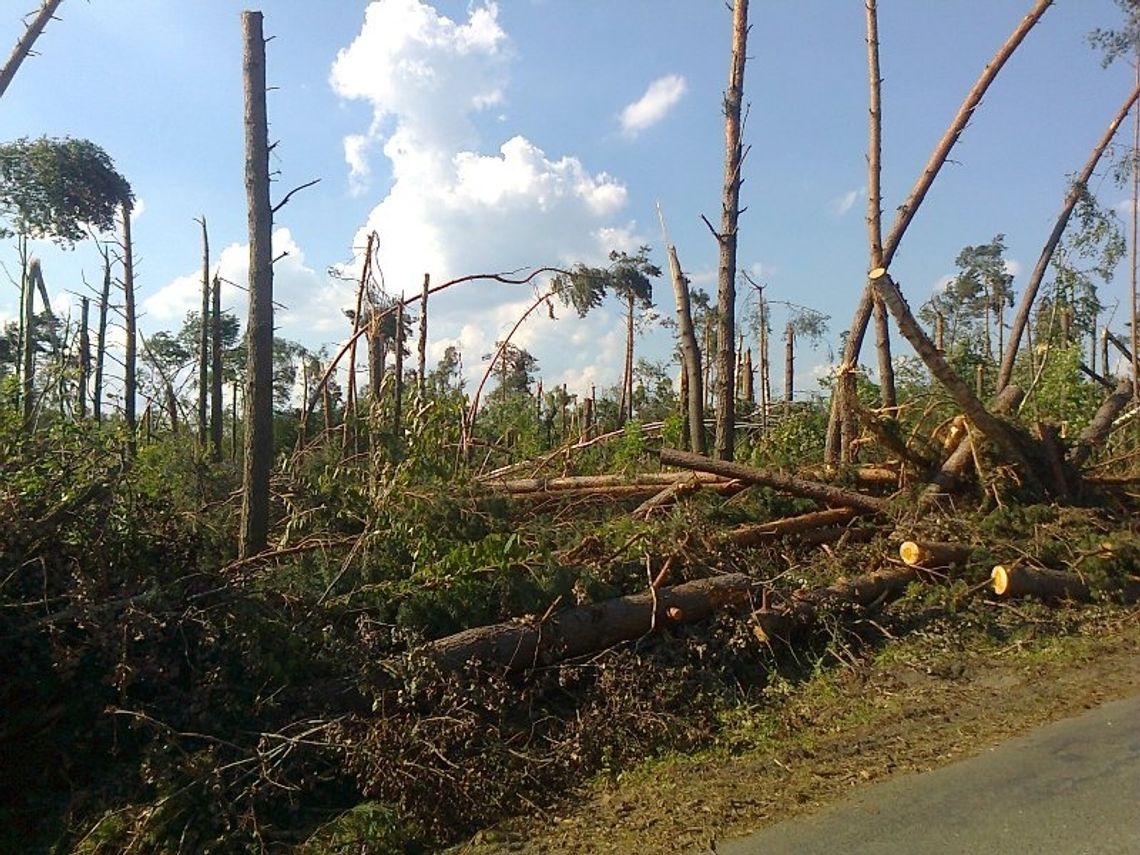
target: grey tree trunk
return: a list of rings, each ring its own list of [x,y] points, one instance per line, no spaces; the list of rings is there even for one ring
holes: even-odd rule
[[[422,400],[426,392],[426,360],[428,321],[428,307],[430,284],[430,274],[425,272],[423,281],[421,303],[418,349],[417,386],[418,397]]]
[[[622,387],[619,404],[619,426],[623,425],[632,418],[633,407],[632,398],[633,381],[632,376],[634,344],[634,297],[631,292],[627,297],[627,331],[623,373]]]
[[[272,217],[269,189],[268,132],[267,126],[265,45],[261,12],[247,11],[242,13],[245,156],[245,179],[248,207],[248,226],[250,245],[249,278],[249,307],[247,329],[247,367],[242,505],[239,556],[245,558],[264,550],[268,542],[271,467],[273,454],[273,279],[271,243]]]
[[[122,205],[123,230],[123,277],[125,341],[124,370],[124,412],[126,421],[128,454],[133,457],[137,450],[137,429],[136,406],[137,380],[137,337],[131,220],[132,206],[129,200]]]
[[[30,430],[33,424],[35,408],[35,391],[34,387],[35,363],[34,301],[35,291],[34,283],[40,272],[40,260],[33,258],[27,263],[22,290],[23,302],[22,371],[22,388],[21,397],[23,421],[26,429]]]
[[[220,463],[223,455],[223,437],[224,433],[223,418],[223,356],[221,298],[220,292],[221,286],[220,275],[213,278],[211,314],[211,425],[212,459],[216,463]]]
[[[793,324],[788,323],[785,330],[785,387],[784,396],[785,404],[789,404],[793,401],[794,393],[794,358],[795,330]]]
[[[768,418],[771,405],[770,359],[768,308],[762,287],[759,291],[759,340],[761,431],[767,433],[769,425]]]
[[[203,257],[198,366],[198,441],[200,453],[204,455],[207,447],[209,431],[208,420],[208,406],[210,351],[210,304],[209,243],[206,219],[204,214],[201,218]]]
[[[882,125],[881,80],[877,18],[877,0],[865,0],[868,59],[869,93],[868,190],[867,219],[869,244],[870,270],[883,266],[881,192],[881,131]],[[891,351],[888,314],[880,298],[873,302],[875,323],[881,403],[884,408],[894,408],[897,401]],[[849,418],[846,411],[850,408],[844,407],[844,418]],[[843,388],[844,395],[851,389]]]
[[[733,8],[732,52],[728,85],[724,99],[725,129],[725,167],[720,230],[717,235],[720,251],[718,282],[719,326],[717,361],[717,394],[715,454],[718,459],[731,461],[734,453],[735,429],[735,282],[737,267],[737,234],[740,209],[739,203],[742,178],[741,168],[745,153],[741,137],[741,121],[748,28],[748,0],[735,0]]]
[[[84,295],[81,299],[81,314],[79,334],[79,372],[77,396],[78,414],[80,418],[85,418],[87,414],[87,396],[91,365],[90,344],[88,327],[89,323],[90,299]]]
[[[1044,246],[1019,302],[1002,359],[997,382],[998,392],[1010,382],[1021,340],[1029,321],[1033,305],[1051,260],[1072,214],[1081,197],[1087,190],[1087,185],[1098,163],[1117,131],[1140,96],[1140,86],[1136,86],[1126,99],[1092,151],[1081,172],[1072,184],[1053,228]]]
[[[24,33],[18,40],[12,53],[0,72],[0,98],[5,93],[20,66],[30,53],[35,42],[63,0],[44,0],[43,4],[27,27]]]
[[[704,430],[704,395],[701,365],[701,354],[697,342],[692,320],[689,290],[674,245],[668,244],[667,252],[678,317],[678,332],[682,357],[689,444],[692,451],[701,454],[706,454]]]
[[[103,252],[104,272],[99,308],[98,333],[92,395],[93,414],[96,422],[102,422],[102,401],[103,379],[107,339],[107,322],[112,278],[110,256],[109,252]]]
[[[404,328],[404,306],[402,301],[396,304],[396,330],[394,364],[394,386],[393,427],[394,433],[398,438],[401,432],[403,385],[403,358],[405,341]]]

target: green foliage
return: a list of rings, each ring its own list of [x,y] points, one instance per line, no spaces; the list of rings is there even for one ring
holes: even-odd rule
[[[920,308],[919,316],[926,324],[933,326],[940,315],[945,325],[944,349],[961,374],[963,367],[995,359],[993,324],[1003,310],[1013,304],[1012,275],[1006,270],[1004,235],[998,234],[987,244],[963,247],[955,262],[959,272],[944,289]]]
[[[1085,379],[1079,369],[1083,358],[1083,352],[1080,344],[1075,342],[1066,347],[1058,346],[1051,349],[1040,373],[1040,377],[1026,406],[1037,418],[1068,426],[1070,433],[1075,435],[1093,416],[1101,402],[1102,392],[1099,386]]]
[[[114,228],[116,214],[121,206],[134,200],[130,185],[115,169],[112,161],[103,149],[88,140],[44,137],[33,141],[25,138],[0,146],[0,210],[9,221],[11,232],[0,229],[0,235],[14,233],[33,238],[50,238],[67,246],[85,238],[87,227],[106,232]]]

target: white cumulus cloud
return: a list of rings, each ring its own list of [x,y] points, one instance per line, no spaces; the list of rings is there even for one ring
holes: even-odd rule
[[[687,84],[684,77],[675,74],[663,76],[651,82],[642,97],[625,107],[620,114],[620,123],[623,134],[631,138],[663,120],[686,92]]]

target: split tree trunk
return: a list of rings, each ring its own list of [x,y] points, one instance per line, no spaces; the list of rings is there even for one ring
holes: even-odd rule
[[[899,208],[895,220],[883,245],[882,267],[889,267],[905,233],[953,147],[969,122],[987,90],[1008,59],[1051,5],[1053,0],[1037,0],[1030,12],[1025,16],[987,65],[965,98],[916,182],[907,198]],[[864,337],[873,309],[874,289],[869,281],[857,306],[845,344],[840,367],[850,369],[857,365]],[[841,417],[839,396],[833,396],[833,416],[829,423],[827,463],[834,465],[839,459]]]
[[[1001,391],[1010,381],[1022,337],[1029,320],[1035,300],[1050,263],[1076,205],[1087,191],[1087,185],[1099,161],[1122,123],[1140,95],[1140,87],[1136,87],[1129,95],[1092,151],[1081,172],[1072,185],[1052,230],[1043,248],[1019,302],[1018,309],[1013,319],[1010,333],[1000,367],[996,390]]]
[[[735,313],[738,227],[744,151],[741,135],[741,122],[748,29],[748,0],[735,0],[733,8],[732,52],[728,85],[724,99],[725,131],[725,165],[721,223],[717,236],[720,252],[718,284],[719,327],[717,361],[717,395],[715,456],[721,460],[731,461],[734,453],[735,432],[734,357],[735,333]]]
[[[666,627],[698,622],[709,617],[718,610],[745,605],[749,602],[753,584],[749,577],[739,574],[729,574],[589,605],[570,608],[556,613],[545,621],[513,622],[474,628],[429,643],[424,649],[444,668],[457,669],[474,660],[518,671],[597,652],[622,642],[634,640]]]
[[[688,283],[684,276],[675,247],[671,243],[666,247],[678,318],[678,331],[686,390],[686,404],[687,424],[690,446],[695,453],[704,454],[706,450],[704,430],[704,395],[700,353],[693,325]]]
[[[44,0],[43,4],[27,27],[24,33],[18,40],[12,53],[0,72],[0,98],[5,93],[20,66],[30,53],[34,44],[63,0]]]
[[[245,155],[245,180],[248,208],[248,226],[250,245],[249,278],[249,306],[247,332],[248,349],[242,501],[239,558],[248,558],[266,548],[269,528],[270,480],[273,453],[273,279],[271,242],[272,216],[269,188],[268,135],[266,107],[266,68],[262,13],[246,11],[242,13]]]

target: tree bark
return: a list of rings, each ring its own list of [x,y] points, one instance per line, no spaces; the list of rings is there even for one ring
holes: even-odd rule
[[[769,426],[768,420],[771,403],[770,365],[769,332],[768,306],[760,287],[758,300],[759,328],[760,392],[761,424],[762,433],[767,434]]]
[[[209,243],[206,219],[204,214],[199,221],[201,225],[203,255],[198,366],[198,441],[200,452],[205,456],[208,440],[208,398],[210,351],[210,325],[208,321],[210,309],[210,300]]]
[[[840,507],[822,510],[762,523],[750,523],[732,528],[723,534],[724,541],[740,546],[754,546],[772,542],[787,536],[848,523],[859,516],[861,511],[851,508]]]
[[[958,567],[966,563],[973,552],[973,547],[967,544],[953,542],[913,541],[903,541],[899,548],[900,559],[908,566],[916,566],[931,570]]]
[[[753,582],[743,574],[728,574],[590,605],[568,608],[543,621],[515,622],[473,628],[429,643],[424,649],[444,668],[459,669],[472,660],[519,670],[597,652],[622,642],[634,640],[666,627],[700,622],[719,610],[748,604]]]
[[[77,396],[78,414],[81,419],[87,418],[87,405],[88,383],[90,377],[91,361],[89,331],[89,321],[90,299],[84,295],[81,299],[81,314],[79,334],[79,357],[78,362],[79,372]]]
[[[884,243],[881,267],[889,268],[900,242],[953,147],[964,130],[987,90],[1001,69],[1029,32],[1052,4],[1052,0],[1036,0],[1034,6],[1018,25],[989,62],[965,98],[904,203],[900,206],[894,222]],[[864,336],[873,310],[874,289],[868,281],[855,312],[841,359],[841,367],[856,367]],[[828,448],[828,462],[833,463],[839,459],[839,418],[833,418],[829,425]],[[833,410],[839,411],[840,402],[833,396]]]
[[[1131,377],[1119,382],[1115,390],[1103,403],[1088,425],[1081,433],[1076,444],[1069,455],[1069,463],[1078,469],[1085,464],[1095,448],[1102,444],[1111,432],[1114,421],[1133,398],[1134,386]]]
[[[220,463],[223,455],[223,437],[224,433],[223,418],[223,343],[221,301],[221,276],[215,275],[212,288],[211,325],[211,406],[212,460],[216,463]]]
[[[103,380],[107,339],[107,324],[112,278],[110,256],[109,252],[103,251],[104,271],[99,307],[98,332],[92,394],[93,417],[98,424],[102,421],[102,400]]]
[[[701,355],[693,326],[688,283],[684,276],[675,247],[671,243],[666,248],[677,311],[679,339],[686,385],[686,398],[687,424],[690,446],[694,452],[702,454],[706,452],[704,429],[704,394],[701,367]]]
[[[1027,596],[1034,596],[1048,602],[1067,600],[1075,600],[1085,602],[1091,599],[1091,593],[1086,583],[1076,574],[1056,570],[1018,565],[1006,566],[998,565],[993,568],[991,579],[994,593],[1001,597],[1012,598]]]
[[[791,405],[794,395],[794,360],[795,330],[792,323],[788,323],[785,330],[785,382],[784,397],[785,405]]]
[[[728,461],[719,461],[693,454],[669,449],[662,449],[659,454],[661,462],[665,465],[671,465],[715,474],[747,483],[763,486],[812,499],[823,504],[852,507],[870,513],[886,513],[889,507],[887,500],[839,488],[826,484],[804,480]]]
[[[35,316],[34,310],[35,286],[36,279],[41,275],[41,264],[38,258],[32,258],[27,263],[22,290],[23,304],[23,335],[21,340],[22,352],[22,390],[21,394],[23,422],[26,430],[32,430],[35,411],[35,349],[36,339],[34,326]]]
[[[405,339],[404,332],[404,307],[403,302],[398,302],[396,306],[396,332],[394,362],[394,392],[393,415],[393,431],[398,438],[401,434],[403,389],[404,385],[403,368],[403,359]]]
[[[272,216],[269,187],[268,138],[266,106],[266,68],[262,13],[242,12],[245,155],[245,180],[248,208],[248,226],[250,245],[249,276],[249,315],[247,325],[247,373],[242,503],[239,557],[247,558],[266,549],[269,528],[270,480],[273,453],[273,279],[271,242]]]
[[[721,223],[717,237],[720,253],[718,281],[719,328],[717,362],[717,394],[715,455],[719,460],[732,461],[734,452],[735,432],[735,391],[734,377],[735,313],[738,227],[744,151],[741,135],[741,122],[748,29],[748,0],[735,0],[733,8],[732,52],[728,85],[724,99],[725,131],[725,165]]]
[[[1023,293],[1013,320],[1000,367],[996,388],[999,392],[1010,382],[1018,350],[1035,301],[1048,267],[1073,212],[1082,195],[1087,192],[1087,185],[1099,161],[1122,123],[1140,95],[1140,87],[1135,87],[1127,98],[1092,151],[1081,172],[1071,186],[1054,226],[1041,252]]]
[[[877,18],[877,0],[865,0],[868,59],[869,93],[868,180],[867,218],[869,247],[870,269],[883,266],[881,194],[881,131],[882,125],[881,80]],[[894,408],[897,404],[887,313],[881,299],[875,299],[873,305],[875,322],[881,403],[884,408]]]
[[[137,376],[137,333],[133,257],[133,246],[131,228],[132,204],[127,200],[122,207],[123,231],[123,276],[125,343],[124,368],[124,409],[127,432],[127,450],[129,455],[133,457],[137,449],[137,420],[136,416]]]
[[[695,481],[708,484],[729,483],[731,479],[708,473],[690,473],[662,472],[660,473],[645,473],[630,477],[619,475],[569,476],[545,479],[539,478],[509,479],[487,479],[482,482],[491,490],[510,494],[518,494],[589,488],[600,488],[626,486],[658,487],[671,485],[679,481]]]
[[[430,273],[425,273],[423,278],[419,332],[418,349],[417,391],[422,404],[426,391],[426,361],[428,318],[428,306],[430,286]]]
[[[56,11],[62,0],[44,0],[40,9],[17,42],[13,51],[6,63],[0,70],[0,98],[2,98],[22,63],[30,53],[34,44]]]

